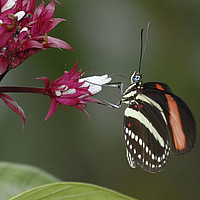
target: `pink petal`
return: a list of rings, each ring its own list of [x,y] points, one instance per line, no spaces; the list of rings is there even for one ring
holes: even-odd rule
[[[4,47],[6,45],[9,38],[13,38],[12,37],[14,33],[13,32],[9,32],[5,31],[2,35],[1,33],[0,46],[0,47]]]
[[[17,49],[17,44],[15,42],[14,38],[10,38],[8,42],[7,41],[8,48],[10,52],[15,51],[13,50]]]
[[[70,106],[73,106],[79,103],[80,101],[80,99],[76,98],[68,98],[56,97],[56,101],[59,103]]]
[[[28,0],[23,1],[26,2],[23,4],[26,4],[26,8],[25,12],[28,13],[33,13],[36,5],[36,0],[30,0],[32,1]]]
[[[20,50],[23,51],[27,49],[33,48],[42,49],[44,48],[42,44],[39,42],[33,40],[29,40],[29,41],[23,43],[23,48]]]
[[[46,7],[44,11],[44,16],[43,21],[47,20],[48,19],[52,18],[53,15],[55,10],[55,0],[52,0]]]
[[[76,108],[82,111],[88,116],[89,120],[91,120],[91,118],[88,112],[86,110],[85,111],[81,105],[76,105],[78,106],[73,106]]]
[[[101,101],[97,99],[88,97],[82,100],[85,102],[86,104],[86,102],[90,102],[101,103]]]
[[[35,79],[38,79],[43,81],[45,85],[45,89],[49,88],[50,82],[50,80],[48,78],[44,77],[39,77]]]
[[[59,18],[52,18],[52,19],[48,21],[48,27],[47,27],[45,32],[47,33],[52,30],[55,26],[64,21],[67,21],[65,19]]]
[[[78,66],[78,59],[77,61],[76,59],[75,64],[73,68],[73,69],[68,72],[69,79],[71,79],[75,74],[77,70]]]
[[[18,37],[20,42],[22,41],[27,34],[27,31],[25,30],[21,32],[20,33]]]
[[[4,94],[0,94],[0,98],[2,98],[2,99],[6,104],[6,105],[19,115],[22,119],[23,121],[23,127],[24,129],[25,121],[25,114],[22,108],[18,105],[16,101],[15,101],[10,97],[9,96]]]
[[[0,56],[0,75],[4,73],[6,70],[8,66],[8,59],[3,56]]]
[[[34,13],[34,15],[38,16],[37,17],[43,12],[45,8],[45,5],[44,0],[36,9]]]
[[[57,106],[57,102],[56,102],[55,98],[51,98],[51,104],[47,115],[45,119],[45,121],[51,117],[56,110]]]
[[[53,48],[66,49],[72,51],[73,51],[72,47],[67,43],[65,41],[52,37],[48,36],[48,43],[44,45],[44,47],[48,47],[48,48],[52,47]]]

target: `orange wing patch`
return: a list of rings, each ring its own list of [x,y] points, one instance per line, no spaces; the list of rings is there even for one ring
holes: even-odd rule
[[[169,115],[170,123],[172,130],[174,140],[175,148],[178,150],[183,150],[186,146],[186,140],[185,135],[183,130],[180,116],[177,103],[176,102],[170,95],[166,94],[165,95],[167,99],[169,110]]]
[[[160,90],[163,90],[164,92],[164,88],[159,84],[156,84],[156,88]]]

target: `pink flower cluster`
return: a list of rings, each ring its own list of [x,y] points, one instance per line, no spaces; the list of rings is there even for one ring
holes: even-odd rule
[[[46,7],[43,1],[37,8],[36,5],[36,0],[0,0],[0,81],[10,69],[17,67],[29,57],[41,50],[49,48],[55,48],[73,50],[69,44],[59,39],[47,35],[56,25],[65,20],[60,18],[52,18],[55,10],[55,0],[52,0]],[[89,114],[84,109],[88,102],[98,102],[100,101],[92,97],[102,90],[102,86],[112,80],[108,75],[96,76],[81,78],[84,73],[77,71],[78,67],[78,62],[76,62],[72,70],[64,73],[64,75],[55,80],[50,85],[50,80],[45,77],[37,78],[45,82],[45,88],[23,87],[0,87],[0,97],[6,104],[10,108],[18,114],[22,118],[24,126],[25,120],[25,115],[23,110],[14,99],[3,93],[15,92],[22,93],[35,93],[50,96],[51,100],[50,108],[45,120],[49,118],[55,112],[58,105],[66,109],[64,106],[71,106],[85,112],[88,116],[90,118]]]
[[[65,42],[59,39],[48,36],[49,31],[51,31],[56,25],[65,20],[60,18],[52,18],[55,10],[55,0],[52,0],[46,7],[43,1],[36,9],[36,0],[0,0],[0,75],[18,66],[28,58],[36,53],[40,50],[43,50],[47,48],[61,48],[65,49],[72,50],[71,46]]]
[[[77,71],[78,67],[78,63],[77,60],[72,70],[64,72],[64,75],[55,80],[50,85],[50,81],[47,77],[43,77],[37,78],[43,81],[45,85],[45,91],[51,98],[51,103],[49,111],[45,119],[46,120],[56,111],[57,105],[58,105],[64,108],[63,105],[71,106],[75,108],[79,109],[85,112],[88,116],[90,118],[89,114],[83,109],[85,108],[87,103],[92,102],[100,102],[100,101],[91,97],[101,91],[103,85],[108,84],[111,80],[111,79],[108,75],[96,76],[89,77],[81,79],[82,75],[86,73],[81,73],[81,70]]]

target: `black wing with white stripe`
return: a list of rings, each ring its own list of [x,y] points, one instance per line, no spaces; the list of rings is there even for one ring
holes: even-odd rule
[[[154,102],[144,95],[140,94],[140,96],[143,101],[139,99],[134,103],[130,105],[125,109],[124,122],[124,136],[127,154],[127,158],[131,167],[135,167],[136,163],[146,170],[150,172],[156,172],[161,171],[166,164],[167,159],[170,154],[169,140],[168,135],[168,131],[165,119],[163,118],[163,114],[160,107]]]

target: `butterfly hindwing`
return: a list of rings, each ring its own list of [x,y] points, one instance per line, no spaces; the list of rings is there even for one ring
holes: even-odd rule
[[[170,150],[167,131],[168,132],[165,120],[164,120],[160,110],[156,106],[156,102],[154,106],[153,101],[150,102],[148,97],[140,95],[143,96],[137,100],[137,103],[130,104],[125,110],[124,123],[124,135],[125,143],[127,151],[127,157],[130,165],[135,166],[135,163],[138,163],[141,167],[150,172],[156,172],[161,171],[166,164],[167,159],[170,153]]]

